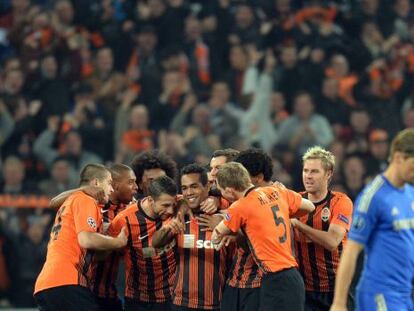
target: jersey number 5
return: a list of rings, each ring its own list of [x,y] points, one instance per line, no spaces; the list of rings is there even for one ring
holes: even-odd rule
[[[278,226],[281,224],[282,224],[284,228],[284,232],[282,236],[279,237],[279,242],[282,243],[286,242],[287,238],[287,233],[286,235],[287,229],[284,219],[282,217],[278,217],[277,212],[281,209],[279,209],[278,205],[274,205],[276,206],[272,206],[271,208],[276,226]]]
[[[52,240],[56,240],[61,229],[62,225],[61,226],[62,218],[62,214],[65,209],[65,207],[62,207],[58,212],[54,226],[52,228],[51,232],[51,236]]]

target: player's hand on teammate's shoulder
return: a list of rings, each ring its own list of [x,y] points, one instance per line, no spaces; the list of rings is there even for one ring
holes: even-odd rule
[[[95,186],[89,185],[82,187],[82,191],[86,194],[92,197],[98,201],[100,203],[105,203],[105,193],[103,189],[103,188]]]
[[[215,197],[208,197],[207,199],[202,202],[201,201],[200,207],[201,211],[202,211],[207,214],[213,214],[218,210],[220,203],[219,199]]]
[[[196,217],[199,224],[199,225],[203,227],[201,230],[202,231],[213,231],[216,226],[224,219],[224,215],[222,214],[215,214],[213,215],[203,214]]]

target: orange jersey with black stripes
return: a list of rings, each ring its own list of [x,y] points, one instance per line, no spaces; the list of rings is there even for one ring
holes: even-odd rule
[[[121,253],[117,251],[113,251],[103,260],[94,260],[95,269],[94,267],[95,273],[91,283],[91,291],[97,296],[101,298],[113,298],[117,297],[117,291],[116,284]],[[125,209],[126,205],[124,204],[114,204],[109,202],[104,205],[100,205],[100,210],[103,220],[103,232],[106,233],[111,221],[114,219],[117,214]]]
[[[335,279],[340,257],[348,235],[346,234],[336,250],[330,251],[318,244],[313,242],[302,233],[295,231],[295,247],[297,260],[299,264],[299,268],[305,283],[305,288],[307,291],[326,292],[334,292]],[[315,203],[315,211],[300,218],[300,221],[315,229],[327,232],[331,223],[341,226],[348,232],[352,220],[353,204],[349,197],[342,193],[334,191],[330,191],[326,197],[321,202]],[[307,193],[303,193],[302,196],[307,198]]]
[[[224,247],[219,251],[215,249],[211,241],[212,232],[208,231],[200,231],[204,227],[200,227],[196,219],[190,220],[186,215],[185,220],[185,232],[176,237],[178,253],[178,261],[177,268],[173,290],[173,304],[184,307],[210,310],[219,308],[222,296],[222,291],[227,277],[228,265],[231,261],[232,256],[234,252],[234,244],[228,247]]]
[[[50,288],[67,285],[78,285],[86,287],[90,287],[90,281],[93,274],[92,260],[94,252],[80,247],[78,240],[78,234],[81,232],[99,232],[102,224],[102,217],[98,205],[94,199],[79,190],[67,198],[58,211],[51,232],[48,247],[46,261],[36,281],[34,294]]]
[[[263,273],[259,268],[255,261],[251,251],[243,249],[242,247],[237,247],[231,268],[230,267],[229,276],[227,282],[228,285],[237,288],[259,288],[261,285],[261,281]]]
[[[257,188],[253,187],[246,192],[245,196],[232,204],[228,210],[223,223],[233,232],[238,232],[239,228],[245,233],[250,248],[255,260],[259,267],[264,273],[271,272],[276,272],[293,267],[297,267],[296,261],[292,253],[291,244],[290,222],[289,217],[299,209],[302,199],[299,194],[283,187],[273,186]]]
[[[164,248],[161,252],[156,250],[152,247],[152,238],[154,233],[162,227],[162,220],[149,217],[141,207],[141,203],[144,199],[129,206],[115,217],[108,230],[108,234],[112,236],[117,236],[123,227],[126,226],[128,240],[127,245],[124,249],[125,273],[126,284],[125,293],[125,297],[151,303],[159,303],[164,302],[170,299],[171,293],[170,289],[173,281],[176,266],[175,253],[173,246]]]

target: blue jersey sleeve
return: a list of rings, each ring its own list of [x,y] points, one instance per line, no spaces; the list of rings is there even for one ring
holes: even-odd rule
[[[356,201],[351,229],[348,237],[352,240],[364,245],[365,246],[376,226],[378,221],[378,205],[377,200],[374,196],[367,193],[363,193]]]

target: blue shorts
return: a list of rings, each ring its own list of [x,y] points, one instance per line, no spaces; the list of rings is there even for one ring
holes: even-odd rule
[[[359,311],[410,311],[414,310],[414,306],[413,301],[411,295],[402,295],[398,293],[377,293],[365,292],[357,291],[356,296],[356,310]]]

